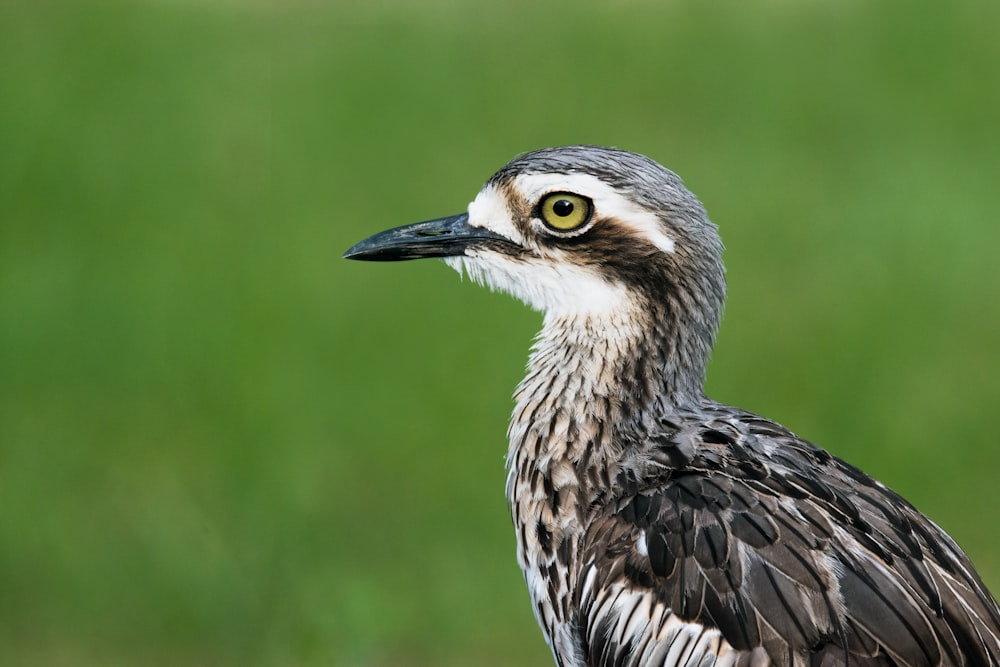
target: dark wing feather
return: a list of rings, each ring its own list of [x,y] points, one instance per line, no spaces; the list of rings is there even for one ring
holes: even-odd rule
[[[582,563],[577,593],[583,651],[590,665],[772,664],[777,665],[1000,665],[1000,611],[963,552],[943,531],[889,489],[852,467],[768,421],[743,413],[717,418],[712,425],[669,430],[648,439],[646,449],[633,453],[618,479],[618,500],[607,505],[590,525],[581,545]],[[671,424],[692,422],[675,418]]]

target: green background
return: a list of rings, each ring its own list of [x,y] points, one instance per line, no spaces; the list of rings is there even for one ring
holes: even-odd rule
[[[0,2],[0,663],[7,665],[551,665],[517,568],[503,490],[506,419],[539,316],[517,302],[470,285],[438,262],[369,266],[340,259],[348,245],[382,228],[462,211],[488,176],[516,153],[543,146],[586,141],[641,151],[679,172],[704,202],[726,240],[730,298],[708,383],[713,397],[770,416],[886,481],[957,537],[995,590],[1000,589],[1000,430],[1000,280],[996,267],[1000,238],[1000,3],[985,1],[459,2],[176,1],[83,3]]]

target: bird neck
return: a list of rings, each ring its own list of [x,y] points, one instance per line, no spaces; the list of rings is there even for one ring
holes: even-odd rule
[[[544,326],[532,350],[527,374],[515,393],[516,403],[509,431],[507,493],[517,537],[518,556],[539,620],[551,644],[572,645],[571,638],[556,636],[566,626],[565,609],[556,603],[553,591],[571,591],[576,584],[574,572],[567,565],[576,554],[592,508],[600,507],[614,491],[626,450],[646,438],[657,417],[672,408],[704,401],[701,385],[707,353],[693,357],[680,353],[686,349],[702,349],[682,337],[693,328],[660,322],[661,312],[647,308],[593,315],[546,315]]]
[[[587,497],[599,489],[608,490],[608,480],[588,480],[595,470],[614,474],[626,443],[642,437],[652,425],[652,420],[673,408],[693,406],[705,401],[702,386],[710,341],[691,341],[684,338],[698,328],[679,325],[656,308],[637,304],[635,308],[596,315],[546,315],[544,325],[532,350],[526,376],[515,393],[516,405],[510,427],[508,495],[513,504],[518,493],[516,477],[539,479],[542,487],[577,487]]]

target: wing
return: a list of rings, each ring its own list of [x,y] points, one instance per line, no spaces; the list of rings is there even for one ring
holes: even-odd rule
[[[696,429],[669,430],[651,441],[619,478],[626,497],[604,508],[584,537],[577,595],[581,641],[588,665],[1000,665],[1000,610],[960,548],[934,524],[882,484],[774,424],[746,414]]]

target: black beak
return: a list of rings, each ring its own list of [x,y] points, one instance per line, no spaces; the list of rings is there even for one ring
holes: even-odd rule
[[[343,257],[347,259],[374,261],[396,261],[423,258],[432,258],[464,255],[468,249],[514,245],[509,239],[485,229],[468,225],[468,214],[462,214],[398,227],[378,233],[359,242],[344,253]]]

